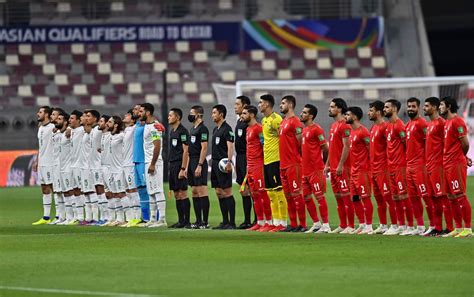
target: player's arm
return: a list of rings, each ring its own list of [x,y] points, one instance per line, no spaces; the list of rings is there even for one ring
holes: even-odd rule
[[[461,143],[462,149],[464,154],[467,155],[467,153],[469,150],[469,141],[467,135],[465,135],[459,138],[459,139]]]
[[[155,174],[155,169],[156,163],[158,159],[161,148],[161,133],[157,131],[153,131],[151,136],[153,141],[153,144],[154,146],[152,159],[150,165],[148,169],[148,173],[151,174]]]
[[[342,173],[344,164],[349,154],[349,137],[343,137],[342,142],[343,140],[343,149],[341,155],[340,161],[337,167],[336,172],[337,175],[341,175]]]
[[[233,142],[229,141],[227,141],[227,157],[229,161],[226,166],[226,172],[230,173],[232,171],[232,167],[231,162],[233,155]]]
[[[207,138],[208,140],[208,132],[201,134],[201,148],[198,166],[196,167],[195,174],[196,177],[200,177],[202,172],[202,164],[204,164],[206,157],[208,145]]]
[[[322,143],[321,148],[323,158],[323,162],[327,164],[328,164],[329,147],[327,143],[327,142],[323,144]]]
[[[302,153],[301,149],[302,141],[302,128],[300,127],[296,127],[295,132],[296,130],[296,136],[299,146],[299,150],[300,154]]]
[[[181,134],[181,138],[183,142],[182,145],[183,151],[182,160],[181,169],[179,173],[179,178],[185,179],[186,177],[187,179],[187,170],[189,162],[189,157],[188,150],[189,148],[187,140],[187,135],[183,134],[182,136]],[[183,141],[184,138],[185,141]]]

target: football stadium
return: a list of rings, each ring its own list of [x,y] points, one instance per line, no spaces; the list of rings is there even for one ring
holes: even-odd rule
[[[474,57],[472,53],[474,30],[472,1],[401,0],[0,0],[0,259],[0,296],[312,296],[472,296],[473,289],[474,245],[472,229],[472,208],[474,192]]]

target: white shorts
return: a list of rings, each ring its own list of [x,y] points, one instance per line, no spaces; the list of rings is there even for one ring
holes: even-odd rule
[[[111,179],[110,167],[106,165],[103,165],[102,171],[103,173],[103,180],[104,188],[105,192],[111,192],[110,189],[110,177]]]
[[[92,182],[92,177],[90,169],[85,169],[81,168],[81,191],[84,193],[95,192],[95,188]]]
[[[40,185],[48,185],[53,184],[53,166],[38,166],[38,181]]]
[[[60,177],[61,177],[60,181],[61,187],[61,191],[63,192],[67,192],[73,190],[74,186],[74,179],[72,171],[68,171],[70,172],[61,172]]]
[[[152,175],[148,173],[148,169],[150,165],[150,163],[146,163],[145,165],[146,179],[146,185],[148,194],[152,194],[161,193],[163,192],[163,165],[162,163],[158,164],[155,165],[155,173]]]
[[[129,190],[136,189],[135,176],[135,170],[134,166],[127,166],[123,167],[123,172],[126,184],[126,189]]]
[[[99,185],[104,185],[103,177],[103,173],[102,169],[91,169],[91,174],[92,182],[94,186]]]
[[[61,181],[61,177],[60,166],[58,163],[57,165],[53,165],[53,192],[59,193],[57,192],[62,192]]]
[[[81,188],[81,169],[76,167],[72,167],[73,183],[73,187],[76,188]]]
[[[109,188],[110,192],[115,193],[121,193],[125,192],[125,182],[123,172],[119,172],[117,173],[111,173],[110,175],[109,184]]]

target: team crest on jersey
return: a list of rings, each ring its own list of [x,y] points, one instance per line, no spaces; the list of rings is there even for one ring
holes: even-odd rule
[[[215,143],[216,143],[217,146],[220,142],[220,137],[216,137]]]
[[[191,136],[190,141],[191,139],[191,143],[195,143],[196,139],[196,136],[192,135],[194,136]]]
[[[243,133],[243,130],[242,129],[238,129],[237,132],[238,136],[241,137]]]
[[[172,146],[175,146],[173,147],[177,146],[177,139],[172,139]]]

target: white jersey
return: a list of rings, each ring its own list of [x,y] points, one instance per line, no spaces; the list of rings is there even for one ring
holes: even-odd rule
[[[107,132],[102,133],[101,146],[101,162],[102,166],[106,166],[110,165],[110,156],[109,152],[110,148],[109,147],[111,139],[111,133],[107,131]]]
[[[38,161],[38,166],[54,166],[53,135],[53,130],[55,127],[53,123],[48,123],[48,124],[40,126],[38,130],[38,134],[37,134],[39,146]]]
[[[158,140],[162,141],[162,132],[156,129],[154,126],[155,122],[150,124],[146,124],[144,128],[144,133],[143,135],[144,143],[145,163],[150,163],[152,160],[153,156],[154,146],[153,141]],[[161,145],[158,160],[162,162],[162,144],[163,146],[162,142]]]
[[[117,133],[119,134],[112,135],[109,147],[110,161],[111,161],[110,166],[110,171],[111,173],[115,173],[122,172],[123,160],[123,147],[124,133]]]
[[[134,138],[135,126],[130,126],[125,128],[124,133],[124,138],[123,142],[124,154],[123,166],[134,166],[133,159],[133,144]]]
[[[72,158],[71,154],[72,150],[72,143],[71,138],[67,138],[65,134],[66,133],[60,133],[59,159],[60,163],[60,171],[63,172],[71,172],[71,162]]]
[[[80,159],[80,149],[83,136],[85,132],[83,126],[78,127],[71,130],[71,143],[72,147],[71,154],[71,161],[72,167],[78,168],[82,167],[79,161]]]
[[[91,149],[92,149],[90,137],[90,133],[85,132],[82,137],[79,152],[79,156],[78,163],[80,168],[85,169],[89,169],[89,160]]]
[[[59,165],[60,163],[59,157],[60,151],[61,134],[62,134],[58,129],[55,133],[54,131],[52,136],[53,146],[53,165]]]
[[[91,148],[89,160],[90,164],[90,169],[100,169],[101,167],[101,154],[99,150],[101,149],[101,145],[102,131],[99,130],[98,126],[96,126],[91,130],[90,134]]]

